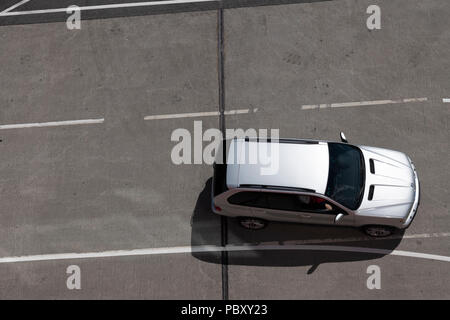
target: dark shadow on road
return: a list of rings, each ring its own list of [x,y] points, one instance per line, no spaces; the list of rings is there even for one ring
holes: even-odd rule
[[[191,235],[191,247],[211,245],[216,246],[221,246],[221,218],[212,212],[211,207],[211,189],[212,177],[206,181],[203,191],[199,194],[191,220],[191,226],[192,230]],[[193,253],[193,256],[201,260],[221,264],[221,252],[208,252],[206,253]]]
[[[273,5],[294,4],[335,1],[333,0],[225,0],[221,1],[200,2],[165,5],[115,8],[96,10],[81,10],[81,20],[103,19],[123,17],[142,16],[158,14],[216,10],[222,7],[226,9],[234,8],[264,6]],[[150,0],[99,0],[95,1],[81,0],[42,0],[40,1],[31,1],[21,6],[14,10],[16,12],[67,8],[68,6],[75,5],[80,7],[120,3],[145,2]],[[36,14],[7,16],[0,17],[0,26],[5,25],[30,24],[57,22],[66,22],[69,16],[66,12],[52,12]],[[9,7],[9,5],[19,1],[8,0],[7,5],[1,5],[0,11]]]
[[[395,237],[382,240],[369,238],[357,228],[343,227],[336,227],[270,222],[266,228],[256,231],[247,230],[241,227],[235,219],[228,218],[228,232],[227,236],[228,240],[227,244],[233,245],[246,244],[258,245],[267,244],[291,245],[297,243],[312,246],[316,245],[327,246],[343,246],[353,248],[373,248],[386,250],[389,252],[395,249],[401,241],[403,235],[403,231],[396,232]],[[305,250],[251,250],[249,251],[228,252],[228,265],[237,265],[266,266],[312,266],[307,273],[312,273],[322,263],[359,261],[378,259],[386,254],[370,253],[344,251],[346,252]],[[220,217],[211,211],[211,189],[212,177],[205,184],[204,188],[198,197],[191,221],[192,227],[191,244],[193,248],[206,245],[221,246],[221,234]],[[193,252],[193,256],[203,261],[221,264],[220,252],[211,252],[197,253]]]

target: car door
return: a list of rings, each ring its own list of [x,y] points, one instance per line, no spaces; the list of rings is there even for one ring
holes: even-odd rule
[[[251,216],[269,220],[282,221],[288,221],[297,222],[296,217],[292,217],[292,212],[286,212],[274,210],[270,209],[268,203],[268,197],[269,193],[258,190],[259,191],[249,191],[247,190],[238,192],[229,197],[227,201],[231,205],[230,208],[233,212],[233,216]]]
[[[319,196],[303,196],[305,201],[300,205],[303,207],[304,213],[302,214],[303,222],[306,223],[318,224],[329,225],[335,224],[335,219],[338,213],[345,213],[333,204],[325,199]]]
[[[341,212],[337,207],[322,198],[310,195],[301,195],[293,193],[288,193],[268,192],[267,194],[269,210],[267,212],[277,220],[288,221],[304,223],[329,225],[334,224],[336,215]]]
[[[260,191],[241,191],[234,194],[230,196],[227,200],[231,211],[232,211],[234,216],[251,216],[263,218],[267,218],[266,214],[267,206],[267,199],[266,194]]]

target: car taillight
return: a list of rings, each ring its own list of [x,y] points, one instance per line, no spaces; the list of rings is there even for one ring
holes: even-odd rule
[[[222,211],[221,207],[214,205],[215,210],[220,212],[221,211]]]

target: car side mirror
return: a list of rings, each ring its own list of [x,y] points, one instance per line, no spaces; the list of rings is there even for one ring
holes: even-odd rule
[[[345,134],[342,132],[340,132],[340,137],[342,142],[344,143],[348,143],[348,139],[347,141]]]
[[[335,223],[336,223],[340,220],[345,216],[343,213],[340,213],[336,215],[335,219]]]

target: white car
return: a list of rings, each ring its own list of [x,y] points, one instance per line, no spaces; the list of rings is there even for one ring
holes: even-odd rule
[[[228,155],[226,164],[214,163],[214,175],[212,187],[212,210],[216,214],[239,218],[241,225],[250,229],[259,229],[264,227],[269,220],[314,224],[361,227],[369,236],[380,237],[391,235],[395,230],[408,228],[416,213],[419,202],[419,183],[416,170],[410,158],[401,152],[376,147],[356,146],[347,143],[345,136],[341,132],[341,142],[335,142],[289,139],[260,141],[256,138],[234,139],[228,142],[229,146],[226,150]],[[256,147],[278,142],[279,158],[278,169],[275,174],[261,174],[262,164],[246,164],[243,158]],[[233,157],[244,161],[230,162],[230,150],[235,150]]]

